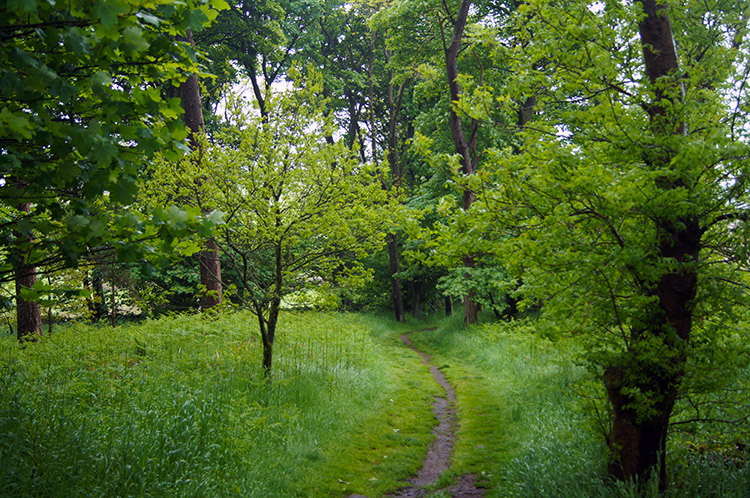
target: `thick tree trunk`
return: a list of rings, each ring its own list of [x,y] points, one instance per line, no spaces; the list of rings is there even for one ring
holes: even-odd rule
[[[405,311],[400,277],[398,277],[399,268],[398,247],[398,240],[396,234],[390,234],[387,241],[389,258],[389,268],[391,284],[395,319],[399,322],[405,321]]]
[[[445,312],[446,316],[452,316],[453,314],[453,300],[452,296],[446,295],[444,298]]]
[[[17,337],[18,341],[35,340],[42,335],[41,305],[38,302],[25,300],[20,296],[24,289],[32,288],[37,281],[37,267],[26,264],[26,255],[23,251],[18,253],[15,258],[15,293],[16,297]],[[19,211],[26,213],[30,213],[30,203],[23,203],[18,206]]]
[[[660,489],[666,488],[666,440],[670,418],[684,372],[687,346],[692,326],[693,301],[697,290],[697,277],[694,265],[698,258],[701,245],[702,230],[696,218],[689,213],[655,220],[659,241],[658,256],[660,260],[670,259],[675,262],[673,273],[663,274],[649,294],[657,298],[655,310],[646,312],[644,329],[632,331],[628,360],[606,370],[604,379],[613,412],[613,423],[609,443],[612,455],[608,470],[617,479],[642,481],[658,470]],[[682,96],[682,87],[679,78],[679,65],[666,4],[653,0],[639,0],[645,15],[639,26],[647,77],[654,88],[654,99],[648,108],[652,133],[658,139],[666,139],[686,133],[686,123],[672,111]],[[644,151],[645,163],[656,171],[664,171],[664,176],[656,181],[662,190],[692,188],[676,175],[667,175],[675,152],[665,147],[655,151]],[[651,404],[639,413],[635,408],[644,404],[632,396],[633,388],[648,395]]]
[[[472,2],[471,0],[462,0],[455,18],[450,43],[444,47],[447,77],[448,77],[451,105],[449,122],[456,152],[461,158],[462,171],[464,175],[471,175],[475,173],[478,158],[475,150],[476,134],[478,123],[473,119],[469,141],[465,137],[460,119],[454,106],[460,99],[461,89],[458,80],[458,56],[464,30],[468,20],[468,15]],[[475,294],[472,290],[464,297],[465,313],[465,322],[470,325],[478,322],[478,307],[475,301]],[[475,193],[468,188],[463,191],[462,202],[462,208],[467,211],[475,201]],[[464,267],[473,268],[475,259],[473,254],[469,254],[463,257]],[[467,271],[466,278],[470,278]]]
[[[223,293],[218,245],[213,238],[206,241],[205,249],[199,253],[199,258],[201,284],[205,288],[204,293],[201,297],[201,306],[204,310],[220,304],[223,299]],[[184,117],[186,125],[189,130],[190,143],[193,150],[198,150],[198,161],[202,161],[201,143],[197,137],[205,133],[205,125],[201,100],[199,82],[196,74],[192,74],[180,87],[180,98],[185,113]],[[188,28],[186,37],[178,37],[179,40],[194,45],[192,31]]]

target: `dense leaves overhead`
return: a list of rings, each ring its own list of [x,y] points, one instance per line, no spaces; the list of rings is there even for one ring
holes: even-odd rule
[[[174,155],[183,152],[184,127],[176,120],[181,111],[178,100],[165,100],[159,87],[164,81],[178,83],[188,71],[196,71],[195,54],[187,45],[175,42],[175,36],[189,29],[199,30],[217,14],[206,2],[200,0],[177,4],[170,1],[113,0],[92,2],[81,1],[63,2],[45,1],[3,2],[0,6],[0,115],[0,197],[2,201],[0,237],[5,247],[14,247],[15,254],[24,254],[26,264],[55,263],[75,264],[81,255],[112,237],[121,242],[148,235],[134,213],[108,218],[101,207],[103,198],[115,205],[126,205],[132,201],[140,164],[158,150]],[[0,268],[0,279],[8,278],[12,263],[7,258]],[[18,206],[30,202],[29,213],[18,212]]]

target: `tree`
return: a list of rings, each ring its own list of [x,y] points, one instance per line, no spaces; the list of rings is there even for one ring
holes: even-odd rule
[[[180,98],[184,112],[185,123],[189,131],[189,138],[190,146],[194,152],[193,157],[198,161],[203,161],[203,141],[200,137],[206,132],[198,78],[197,74],[193,73],[180,85],[179,92]],[[218,246],[213,238],[207,238],[204,249],[198,255],[201,284],[204,288],[201,298],[201,306],[204,310],[216,306],[222,302],[222,288],[221,269]],[[178,37],[179,40],[186,43],[193,49],[194,45],[192,30],[188,29],[185,37]],[[200,206],[204,213],[211,212],[207,206]]]
[[[524,129],[522,155],[510,150],[499,153],[495,207],[490,218],[512,236],[498,252],[512,257],[529,299],[545,299],[545,309],[560,327],[588,334],[588,360],[603,382],[612,412],[609,472],[619,479],[644,481],[656,470],[662,489],[666,486],[665,458],[669,422],[686,373],[699,351],[693,342],[696,335],[720,348],[722,332],[695,318],[722,313],[721,298],[739,290],[728,283],[741,283],[747,253],[744,243],[747,197],[745,181],[750,153],[746,132],[747,115],[742,109],[749,56],[743,46],[747,31],[747,15],[741,7],[721,1],[705,3],[685,1],[678,10],[652,0],[641,0],[632,4],[609,2],[598,7],[578,2],[538,2],[522,7],[518,25],[522,42],[515,53],[515,102],[534,96],[543,110]]]
[[[501,87],[507,77],[506,62],[498,54],[499,22],[494,18],[490,23],[479,16],[496,8],[492,2],[410,0],[406,2],[395,2],[378,14],[378,25],[388,29],[387,46],[393,50],[391,67],[410,67],[417,78],[413,99],[419,103],[418,111],[411,114],[412,149],[421,152],[421,160],[431,167],[419,189],[417,204],[424,206],[427,192],[433,199],[430,208],[438,215],[417,236],[433,249],[428,264],[449,270],[448,275],[441,279],[444,292],[460,291],[465,300],[465,317],[467,324],[476,322],[480,302],[494,300],[487,292],[483,249],[486,241],[494,237],[494,230],[468,235],[465,230],[478,224],[470,219],[484,206],[473,207],[481,195],[482,185],[478,175],[488,157],[486,152],[507,145],[512,139],[513,127],[508,125],[508,113],[504,108],[497,109],[493,87]],[[452,175],[459,170],[461,177]]]
[[[200,29],[216,14],[206,2],[192,1],[177,6],[167,1],[112,0],[100,2],[31,1],[2,6],[0,13],[1,60],[0,123],[2,223],[0,227],[5,263],[0,266],[0,280],[17,278],[20,337],[36,331],[39,320],[25,315],[37,313],[37,308],[23,303],[34,301],[33,276],[43,264],[45,272],[77,264],[83,255],[114,240],[119,256],[132,257],[137,249],[127,242],[140,238],[134,213],[106,214],[95,212],[91,204],[107,193],[113,203],[125,205],[131,202],[139,165],[157,150],[179,151],[185,130],[173,121],[179,114],[179,102],[164,100],[152,83],[164,79],[180,81],[182,69],[195,67],[184,47],[175,46],[175,36],[187,28]]]
[[[471,175],[475,173],[479,159],[476,148],[478,121],[472,118],[468,139],[466,138],[458,111],[456,107],[461,96],[458,68],[458,56],[472,1],[468,0],[462,0],[452,24],[452,32],[449,39],[443,35],[443,42],[445,57],[445,64],[449,87],[451,104],[450,115],[450,128],[454,143],[456,152],[460,157],[461,168],[464,175]],[[473,290],[464,295],[465,319],[467,324],[477,323],[478,318],[478,309]],[[463,190],[462,201],[462,208],[467,212],[475,200],[475,192],[469,188]],[[466,254],[463,258],[464,265],[470,272],[475,266],[475,259],[473,254]]]
[[[265,112],[261,114],[258,105],[252,110],[244,108],[241,99],[234,100],[231,126],[219,137],[216,145],[206,148],[209,159],[200,163],[185,161],[175,168],[184,175],[188,168],[193,167],[193,178],[206,178],[199,186],[203,195],[225,214],[226,223],[217,241],[233,275],[236,288],[231,300],[257,315],[263,347],[263,370],[270,377],[273,361],[273,350],[279,314],[285,296],[308,289],[320,289],[334,279],[348,279],[352,282],[363,275],[355,258],[383,242],[378,227],[382,218],[379,206],[384,198],[373,170],[358,163],[355,151],[349,150],[343,142],[329,143],[326,138],[332,131],[333,124],[330,116],[326,118],[321,96],[322,81],[319,74],[313,72],[306,76],[304,85],[278,95],[267,94],[264,100]],[[183,193],[195,188],[195,182],[188,176],[179,176]],[[164,185],[175,177],[170,173],[157,173]],[[302,74],[294,73],[298,82],[302,80]]]

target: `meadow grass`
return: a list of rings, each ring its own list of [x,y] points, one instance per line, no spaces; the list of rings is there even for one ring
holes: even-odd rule
[[[633,485],[613,483],[603,478],[606,447],[585,395],[596,393],[596,380],[575,362],[579,349],[575,339],[543,339],[534,320],[486,324],[464,329],[461,315],[431,323],[413,320],[401,325],[384,316],[285,311],[279,326],[272,382],[264,380],[255,320],[245,312],[218,316],[178,316],[112,328],[71,324],[36,344],[20,345],[11,337],[0,338],[0,496],[150,496],[342,497],[355,493],[373,498],[405,485],[405,479],[416,474],[433,436],[432,398],[442,393],[416,353],[404,347],[397,336],[408,331],[423,330],[410,336],[417,347],[429,353],[455,387],[460,424],[451,468],[432,488],[434,498],[445,496],[440,490],[461,474],[474,473],[490,497],[639,497]],[[670,446],[671,487],[665,497],[748,496],[750,477],[746,453],[731,452],[735,436],[712,435],[708,426],[674,433]],[[653,482],[639,496],[658,496]],[[747,389],[750,370],[739,377],[740,388]]]
[[[544,338],[533,319],[490,323],[464,329],[462,316],[455,316],[442,322],[436,330],[414,334],[412,338],[416,345],[430,354],[456,389],[460,425],[452,466],[432,489],[447,487],[460,474],[472,473],[477,476],[479,484],[487,488],[486,497],[603,497],[659,496],[674,497],[750,497],[750,466],[745,458],[729,462],[714,455],[699,456],[682,451],[682,441],[677,434],[669,444],[671,485],[667,494],[659,495],[656,482],[652,481],[639,491],[632,484],[612,482],[605,477],[606,451],[600,417],[595,416],[591,397],[601,396],[599,384],[587,370],[578,365],[579,347],[574,338],[551,341]],[[704,438],[709,434],[695,434],[691,437]],[[430,496],[441,497],[441,492],[436,491]]]
[[[273,381],[264,381],[260,365],[260,349],[252,316],[240,313],[217,316],[179,316],[111,329],[81,325],[67,327],[38,343],[21,346],[10,337],[0,339],[0,496],[242,496],[255,497],[344,496],[351,492],[381,493],[415,471],[429,442],[432,416],[424,401],[431,390],[427,371],[411,353],[397,349],[378,318],[329,313],[284,313],[278,334]]]

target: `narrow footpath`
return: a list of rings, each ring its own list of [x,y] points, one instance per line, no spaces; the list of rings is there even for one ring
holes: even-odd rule
[[[410,486],[398,490],[384,496],[388,498],[408,498],[425,496],[428,492],[425,487],[434,483],[444,471],[449,468],[456,437],[457,424],[458,420],[455,408],[455,391],[438,367],[431,363],[431,357],[414,346],[409,336],[414,333],[423,332],[419,330],[399,336],[405,345],[420,355],[424,364],[428,365],[435,381],[445,389],[445,397],[435,396],[433,404],[433,411],[439,423],[432,431],[436,438],[429,449],[424,459],[422,468],[415,477],[408,479]],[[485,495],[483,490],[475,486],[475,477],[469,473],[462,476],[458,483],[454,485],[441,490],[454,498],[481,498]]]

